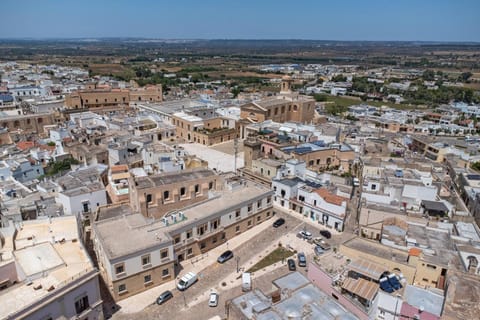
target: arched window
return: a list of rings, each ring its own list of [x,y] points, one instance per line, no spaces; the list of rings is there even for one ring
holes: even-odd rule
[[[298,111],[298,107],[299,106],[295,105],[294,104],[293,109],[294,112]]]

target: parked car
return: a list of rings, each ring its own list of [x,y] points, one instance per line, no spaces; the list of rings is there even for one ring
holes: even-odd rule
[[[297,254],[298,262],[298,266],[301,267],[306,267],[306,265],[307,263],[305,254],[302,252],[301,252]]]
[[[277,228],[284,224],[285,223],[285,219],[281,218],[277,219],[273,224],[273,227]]]
[[[331,232],[327,230],[322,230],[321,229],[320,234],[327,239],[330,239],[331,237]]]
[[[287,260],[288,268],[291,271],[296,271],[296,267],[295,262],[293,259],[289,259]]]
[[[249,291],[252,289],[251,274],[246,272],[245,271],[242,275],[242,291],[245,292]]]
[[[296,235],[300,238],[307,240],[311,240],[312,238],[312,234],[310,232],[303,230],[301,231]]]
[[[222,264],[229,260],[234,256],[232,251],[231,250],[227,250],[218,257],[217,262]]]
[[[315,254],[318,256],[319,255],[321,255],[326,251],[324,250],[319,246],[316,246],[314,249]]]
[[[315,242],[314,240],[314,243],[325,251],[327,251],[331,249],[330,243],[329,245],[326,241],[322,240],[321,241],[320,241]]]
[[[172,292],[167,290],[168,291],[163,292],[157,299],[156,302],[159,306],[160,305],[164,303],[170,299],[174,297],[173,296]]]
[[[178,290],[182,291],[185,290],[195,283],[198,279],[198,278],[196,274],[192,272],[189,272],[183,276],[177,284],[177,286]]]
[[[218,293],[214,292],[211,292],[210,295],[209,302],[209,306],[212,307],[217,307],[218,303],[219,296]]]

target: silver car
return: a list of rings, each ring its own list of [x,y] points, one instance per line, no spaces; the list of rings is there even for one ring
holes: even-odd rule
[[[218,301],[219,297],[218,293],[214,292],[212,292],[210,293],[209,302],[209,306],[212,307],[216,307],[218,305]]]

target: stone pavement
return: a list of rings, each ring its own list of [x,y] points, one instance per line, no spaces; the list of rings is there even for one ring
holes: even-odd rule
[[[208,161],[208,168],[217,170],[221,172],[234,172],[234,155],[229,154],[219,151],[213,149],[207,146],[202,145],[194,143],[189,144],[180,144],[190,155],[195,155],[204,160]],[[243,152],[239,152],[237,156],[237,168],[242,168],[244,165],[244,157]]]
[[[303,252],[307,255],[307,259],[314,254],[314,246],[306,241],[296,237],[296,233],[302,229],[298,227],[285,234],[277,241],[271,244],[260,254],[253,257],[245,263],[240,263],[239,266],[240,272],[238,273],[234,272],[230,274],[215,285],[208,291],[206,291],[196,297],[193,302],[189,303],[189,307],[193,306],[199,303],[207,301],[207,300],[211,291],[221,294],[222,291],[227,291],[239,286],[242,284],[241,275],[243,271],[247,270],[267,255],[277,248],[279,243],[289,248],[298,252]],[[252,274],[252,283],[255,287],[255,279],[271,272],[286,265],[286,260],[278,262],[259,270]],[[296,261],[296,254],[291,257]],[[227,284],[224,286],[221,284],[223,283]]]
[[[233,250],[249,240],[266,229],[271,227],[271,221],[268,220],[263,223],[259,224],[237,236],[225,243],[211,250],[207,253],[201,256],[197,256],[191,259],[183,261],[181,264],[183,269],[177,278],[179,278],[186,273],[192,271],[198,274],[201,279],[201,271],[213,264],[221,253],[229,249]],[[121,307],[118,313],[123,314],[128,314],[138,312],[155,302],[156,298],[165,290],[174,290],[176,285],[176,280],[171,281],[166,283],[152,288],[143,292],[120,301],[116,304]]]

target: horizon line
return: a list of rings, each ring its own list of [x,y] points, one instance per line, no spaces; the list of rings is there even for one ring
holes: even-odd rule
[[[468,41],[463,40],[346,40],[324,39],[287,38],[161,38],[149,37],[127,36],[109,36],[93,37],[84,36],[80,37],[0,37],[0,41],[11,40],[19,40],[26,41],[30,40],[39,41],[62,40],[81,40],[85,41],[88,40],[92,41],[99,40],[143,40],[166,41],[308,41],[315,42],[313,41],[326,42],[386,42],[409,43],[425,43],[468,44],[480,44],[480,41],[476,41],[472,40]]]

